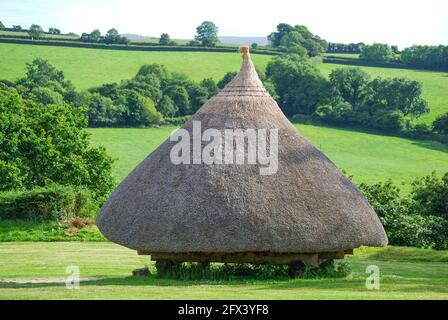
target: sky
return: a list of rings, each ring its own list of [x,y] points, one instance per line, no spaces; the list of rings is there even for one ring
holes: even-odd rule
[[[56,27],[65,32],[73,32],[80,34],[98,28],[104,33],[113,26],[121,33],[133,33],[141,35],[158,36],[165,31],[174,39],[190,39],[194,37],[196,26],[205,20],[213,21],[219,28],[219,36],[265,36],[275,30],[276,25],[281,22],[305,25],[315,34],[328,41],[345,43],[356,42],[372,43],[377,42],[397,45],[401,48],[417,44],[448,44],[448,0],[326,0],[308,1],[298,0],[223,0],[219,1],[211,0],[79,0],[75,1],[57,0],[0,0],[0,19],[6,26],[19,25],[26,27],[35,22],[45,28]]]

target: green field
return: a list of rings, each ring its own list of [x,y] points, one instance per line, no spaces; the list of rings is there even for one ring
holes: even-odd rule
[[[48,60],[59,69],[64,71],[67,78],[72,81],[77,88],[86,89],[91,87],[132,78],[143,64],[157,63],[165,65],[170,71],[185,74],[194,81],[200,81],[205,78],[211,77],[219,81],[227,71],[239,71],[241,63],[241,58],[235,49],[235,54],[227,53],[194,52],[136,51],[93,49],[65,47],[6,44],[0,43],[0,79],[14,80],[23,75],[25,71],[25,64],[38,57],[44,58]],[[253,60],[259,67],[264,68],[271,57],[267,55],[254,55]]]
[[[398,184],[404,183],[408,184],[415,179],[431,173],[436,170],[439,174],[448,172],[448,147],[425,141],[419,141],[332,128],[320,127],[309,125],[297,125],[299,131],[341,168],[346,170],[348,174],[353,175],[356,182],[366,182],[370,183],[384,181],[390,178]],[[169,136],[176,127],[163,127],[159,128],[137,129],[88,129],[94,144],[105,146],[109,153],[117,159],[114,168],[114,173],[118,180],[123,179],[132,169]],[[405,185],[402,190],[408,190],[409,185]]]
[[[170,71],[183,73],[193,80],[199,81],[207,77],[211,77],[218,81],[227,71],[237,71],[241,63],[241,59],[238,54],[226,53],[194,52],[163,52],[153,51],[149,52],[93,49],[65,47],[6,44],[0,43],[0,79],[14,80],[23,75],[25,70],[25,64],[35,58],[40,57],[47,59],[59,69],[63,70],[67,78],[73,82],[78,89],[85,89],[107,83],[116,82],[133,77],[142,64],[158,63],[166,65]],[[422,82],[424,91],[423,96],[429,102],[431,113],[423,117],[422,121],[430,123],[439,115],[448,112],[448,73],[417,70],[410,70],[367,67],[360,67],[373,76],[390,77],[405,77]],[[259,55],[253,54],[253,61],[262,71],[272,57],[267,55]],[[326,76],[335,68],[348,66],[329,64],[318,64],[321,70]]]
[[[353,272],[346,278],[338,279],[285,279],[261,280],[246,278],[219,281],[208,279],[188,281],[160,278],[155,275],[148,277],[130,277],[131,270],[148,265],[152,274],[156,274],[154,267],[147,257],[138,256],[135,252],[111,243],[76,242],[66,243],[56,242],[50,243],[0,243],[0,299],[448,299],[448,253],[420,249],[391,247],[380,249],[363,249],[355,250],[355,256],[346,258]],[[380,290],[366,290],[366,266],[375,265],[380,268]],[[79,290],[70,290],[65,287],[66,270],[68,266],[79,266],[81,282]]]

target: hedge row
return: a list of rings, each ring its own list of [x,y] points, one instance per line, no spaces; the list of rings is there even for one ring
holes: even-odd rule
[[[51,220],[64,220],[76,217],[94,218],[99,208],[97,203],[93,199],[90,192],[84,189],[76,189],[72,187],[55,185],[47,188],[37,188],[32,190],[22,191],[12,191],[0,192],[0,220],[11,219],[28,219]]]
[[[0,36],[0,43],[30,44],[33,45],[56,46],[90,48],[100,49],[119,50],[142,51],[174,51],[197,52],[236,52],[236,48],[228,47],[201,47],[179,46],[166,46],[150,44],[146,46],[140,45],[135,45],[131,44],[127,45],[96,43],[82,42],[65,39],[61,41],[59,40],[38,40],[11,38]],[[282,54],[283,52],[259,49],[251,50],[251,52],[255,54],[276,55]]]
[[[428,68],[422,66],[408,65],[398,61],[385,63],[374,62],[361,59],[346,57],[348,58],[340,58],[329,56],[323,58],[323,63],[329,63],[347,65],[360,66],[375,67],[384,68],[405,69],[432,70]]]

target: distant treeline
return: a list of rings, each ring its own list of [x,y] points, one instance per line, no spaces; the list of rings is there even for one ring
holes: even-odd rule
[[[406,64],[414,66],[419,66],[428,68],[433,69],[448,69],[448,46],[438,45],[440,46],[413,46],[404,50],[401,54],[401,61]]]

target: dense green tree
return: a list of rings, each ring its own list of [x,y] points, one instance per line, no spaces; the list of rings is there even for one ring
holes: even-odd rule
[[[372,117],[372,121],[371,126],[374,128],[385,131],[398,132],[402,131],[405,126],[405,118],[403,114],[400,110],[394,110],[380,109],[373,112]]]
[[[50,27],[48,31],[49,34],[53,34],[57,35],[61,34],[61,33],[60,29],[52,27]]]
[[[440,46],[414,46],[407,48],[401,53],[400,58],[403,63],[413,66],[422,67],[433,69],[444,69],[448,68],[448,46],[438,45]]]
[[[4,24],[0,21],[0,30],[2,30],[6,28]]]
[[[433,122],[433,131],[437,133],[444,134],[448,134],[448,113],[445,114],[440,116]]]
[[[145,97],[138,93],[132,90],[124,89],[120,91],[121,94],[119,98],[120,104],[125,105],[126,108],[124,114],[123,123],[130,125],[136,125],[145,126],[151,124],[160,122],[161,118],[161,114],[157,110],[153,101],[149,98]]]
[[[418,179],[413,182],[412,198],[415,202],[415,211],[427,216],[432,215],[441,217],[448,220],[448,172],[441,178],[434,173],[433,174],[422,179]]]
[[[288,116],[292,116],[298,114],[306,114],[310,115],[314,113],[319,105],[324,104],[331,98],[331,87],[329,82],[321,75],[319,71],[312,63],[309,59],[294,55],[287,55],[289,56],[276,57],[269,62],[266,68],[266,76],[275,86],[279,99],[279,103],[284,113]]]
[[[385,63],[389,62],[395,58],[395,56],[390,46],[386,44],[382,44],[376,43],[378,44],[368,45],[364,46],[361,53],[360,58],[363,59],[374,62]]]
[[[62,71],[58,70],[46,60],[38,58],[27,64],[26,67],[26,75],[15,83],[17,88],[27,99],[33,99],[32,91],[38,87],[45,88],[61,95],[67,103],[70,97],[74,94],[75,88],[70,82],[66,80]]]
[[[80,39],[83,41],[90,42],[98,42],[102,41],[102,38],[101,33],[98,29],[94,29],[89,35],[88,33],[84,33],[82,34]]]
[[[197,35],[195,36],[195,40],[200,41],[202,46],[209,47],[213,47],[214,45],[215,47],[218,42],[218,28],[213,22],[209,21],[204,21],[203,23],[196,28],[197,32]]]
[[[179,110],[170,97],[166,95],[163,95],[157,106],[157,110],[165,116],[168,117],[174,117],[177,113],[178,115]]]
[[[370,80],[370,76],[364,71],[358,68],[338,68],[333,70],[330,74],[329,78],[331,83],[333,87],[343,99],[355,107],[359,105],[362,101],[365,90]]]
[[[148,74],[144,76],[143,75],[139,75],[130,80],[122,82],[121,87],[127,89],[131,89],[152,100],[156,103],[161,99],[162,95],[161,84],[161,80],[154,74]]]
[[[206,78],[201,81],[200,85],[206,89],[208,93],[208,98],[210,98],[217,94],[219,91],[219,89],[215,81],[211,78]]]
[[[192,113],[196,112],[200,107],[206,103],[209,98],[209,93],[207,89],[207,88],[195,83],[191,83],[186,87],[191,105]]]
[[[396,110],[401,111],[404,116],[411,116],[417,118],[424,114],[429,112],[428,103],[421,97],[422,93],[422,86],[419,82],[403,78],[375,78],[367,87],[364,101],[363,109],[371,113],[371,114],[379,109]]]
[[[13,25],[12,28],[14,31],[18,32],[22,31],[22,27],[19,25]]]
[[[159,40],[159,44],[162,45],[169,45],[171,41],[170,37],[168,33],[162,33],[160,36]]]
[[[63,105],[64,101],[64,99],[62,95],[48,87],[34,87],[31,91],[28,98],[36,102],[44,105],[53,104],[59,106]]]
[[[112,28],[110,29],[109,29],[104,37],[103,42],[109,44],[125,44],[129,42],[129,41],[126,37],[122,37],[119,33],[117,29],[113,28]]]
[[[1,190],[24,189],[29,189],[54,183],[89,188],[99,200],[108,195],[114,185],[112,175],[112,160],[105,152],[104,148],[91,148],[87,132],[83,129],[88,124],[83,109],[76,109],[66,104],[58,106],[52,104],[42,105],[23,99],[15,89],[2,87],[0,91],[0,184]]]
[[[176,115],[186,115],[191,114],[192,110],[187,90],[183,86],[177,85],[174,84],[167,87],[164,91],[164,95],[166,95],[170,97],[179,110],[179,113]]]
[[[256,43],[252,43],[251,46],[251,48],[255,50],[258,49],[258,44]]]
[[[109,97],[103,96],[97,93],[92,93],[88,98],[87,105],[88,107],[87,114],[89,122],[89,126],[94,127],[106,127],[113,126],[121,122],[122,117],[126,110],[123,105],[115,104]]]
[[[237,72],[227,72],[221,80],[217,83],[217,87],[220,89],[223,89],[237,74]]]
[[[41,38],[44,33],[44,31],[41,26],[40,26],[36,24],[32,24],[29,29],[28,33],[32,39],[37,39]]]
[[[141,76],[145,77],[149,75],[155,75],[158,79],[163,80],[169,78],[169,73],[167,69],[164,65],[156,64],[152,64],[148,65],[145,65],[141,66],[136,76],[138,77]]]
[[[294,27],[288,24],[282,23],[277,26],[277,32],[271,33],[268,37],[269,40],[274,47],[283,47],[287,49],[292,53],[299,54],[298,50],[300,50],[299,47],[305,48],[309,56],[316,56],[326,51],[328,46],[326,42],[310,32],[307,27],[299,25],[294,26]],[[293,47],[294,49],[290,51]]]

